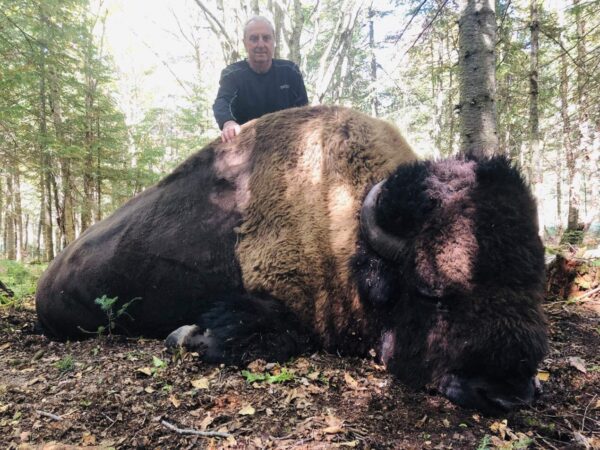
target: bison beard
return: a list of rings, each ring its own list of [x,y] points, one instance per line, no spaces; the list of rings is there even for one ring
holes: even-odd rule
[[[258,358],[281,361],[314,348],[364,357],[373,347],[392,373],[413,387],[433,386],[456,404],[494,414],[531,402],[537,365],[547,351],[546,324],[540,305],[543,291],[543,248],[537,235],[536,206],[521,176],[505,159],[420,161],[393,126],[344,108],[308,107],[270,114],[248,124],[233,144],[214,142],[184,162],[173,174],[128,202],[107,219],[94,225],[55,259],[39,282],[36,305],[40,323],[48,336],[58,339],[82,337],[107,322],[94,298],[119,296],[119,305],[135,297],[140,298],[117,323],[119,331],[132,335],[167,337],[167,346],[181,345],[202,351],[205,361],[239,364]]]

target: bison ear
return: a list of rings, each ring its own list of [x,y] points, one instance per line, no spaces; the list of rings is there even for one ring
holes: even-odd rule
[[[388,179],[382,187],[376,210],[376,220],[379,226],[387,232],[402,238],[409,237],[416,233],[435,206],[435,200],[429,196],[426,184],[429,174],[431,162],[417,162],[413,164],[400,166]]]

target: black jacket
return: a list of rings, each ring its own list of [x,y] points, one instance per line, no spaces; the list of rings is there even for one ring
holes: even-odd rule
[[[268,113],[292,107],[303,106],[308,103],[307,93],[301,73],[297,65],[290,61],[277,59],[273,59],[271,68],[265,74],[259,74],[253,71],[246,60],[234,63],[226,67],[221,73],[219,90],[213,106],[214,115],[221,130],[225,121],[234,120],[238,125]]]

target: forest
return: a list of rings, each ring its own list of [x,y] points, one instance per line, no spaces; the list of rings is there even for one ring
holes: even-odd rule
[[[335,448],[600,448],[600,286],[600,0],[269,0],[0,0],[0,359],[0,428],[5,448],[27,448],[54,443],[103,448]],[[221,68],[245,57],[242,34],[245,21],[256,14],[268,17],[275,25],[275,57],[292,60],[301,68],[311,105],[344,105],[397,125],[421,158],[442,158],[457,155],[505,155],[522,172],[537,201],[540,232],[547,254],[546,310],[551,326],[551,351],[538,376],[547,386],[539,406],[497,419],[459,410],[440,398],[394,386],[376,363],[317,354],[280,366],[259,361],[244,371],[199,365],[195,354],[168,356],[159,342],[100,336],[84,342],[50,344],[35,332],[33,301],[38,276],[64,248],[135,195],[153,185],[220,134],[212,110]],[[467,20],[475,20],[486,34],[481,48],[465,32]],[[106,382],[119,384],[105,393]],[[474,67],[467,56],[477,54]],[[492,118],[478,123],[474,116]]]

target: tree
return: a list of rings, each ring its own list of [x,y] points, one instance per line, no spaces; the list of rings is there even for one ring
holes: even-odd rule
[[[460,86],[461,146],[461,152],[466,155],[487,156],[496,153],[498,146],[496,123],[495,50],[496,37],[495,6],[494,0],[462,0],[462,9],[459,21],[459,38],[461,77]]]

